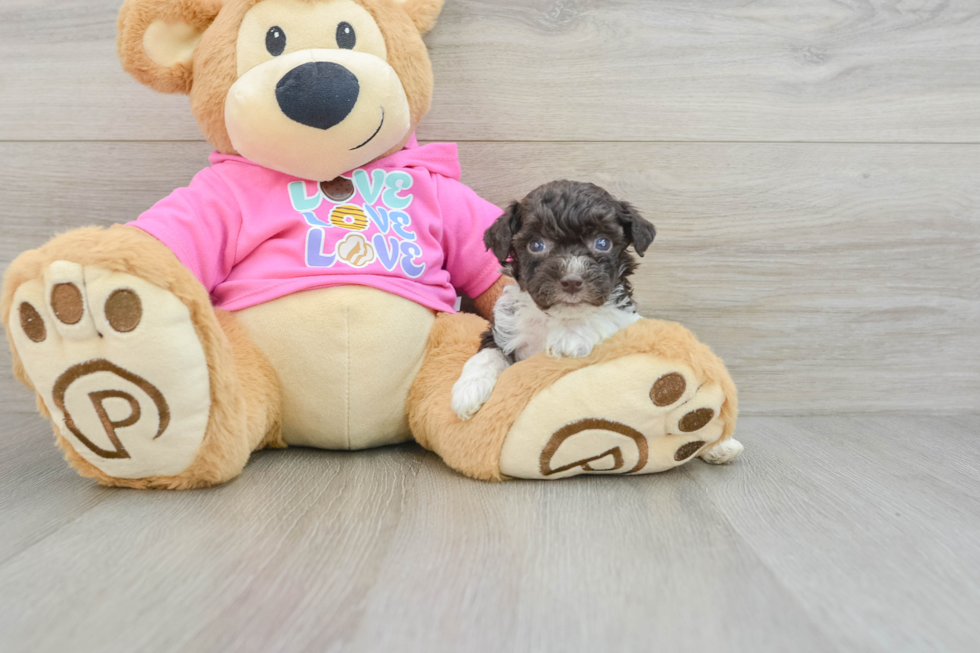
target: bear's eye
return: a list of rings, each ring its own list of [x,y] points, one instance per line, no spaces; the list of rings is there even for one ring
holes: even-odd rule
[[[341,22],[338,26],[336,32],[336,40],[339,47],[343,49],[354,49],[356,42],[356,35],[352,26],[346,22]]]
[[[267,50],[272,56],[276,57],[280,55],[284,52],[286,45],[286,37],[284,32],[279,26],[274,26],[267,31],[266,38],[266,46]]]

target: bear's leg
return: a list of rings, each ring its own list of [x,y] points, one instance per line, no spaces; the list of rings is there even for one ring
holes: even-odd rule
[[[39,410],[52,420],[57,440],[67,459],[81,474],[113,486],[180,489],[209,486],[234,478],[242,469],[251,451],[266,445],[281,445],[278,381],[273,370],[231,314],[213,310],[205,289],[162,243],[133,227],[118,226],[107,229],[82,229],[59,236],[41,248],[19,256],[4,275],[2,315],[13,354],[15,375],[37,394]]]
[[[737,391],[722,361],[680,324],[643,319],[603,342],[586,358],[549,358],[541,354],[508,368],[500,377],[489,400],[468,422],[459,421],[450,407],[451,388],[469,357],[476,352],[485,322],[473,316],[440,316],[433,328],[427,356],[410,394],[409,415],[413,433],[421,444],[437,453],[452,467],[472,477],[489,480],[510,478],[558,479],[581,474],[640,474],[664,471],[699,457],[714,464],[729,462],[742,451],[742,445],[732,438],[737,415]]]
[[[422,366],[409,392],[406,410],[412,434],[420,445],[438,454],[447,465],[471,477],[486,480],[500,480],[499,462],[500,452],[511,416],[499,412],[492,404],[493,399],[468,421],[461,421],[451,409],[451,391],[468,359],[478,351],[481,334],[487,329],[487,321],[473,314],[440,314],[436,318],[429,336],[428,346]]]

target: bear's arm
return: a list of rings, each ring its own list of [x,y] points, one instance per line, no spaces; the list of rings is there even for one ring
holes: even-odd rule
[[[444,267],[449,272],[452,285],[473,299],[480,314],[489,320],[495,302],[505,284],[501,277],[500,264],[484,243],[483,234],[502,213],[501,209],[477,195],[473,190],[455,179],[434,174],[442,219],[442,246],[445,260]]]
[[[240,207],[234,193],[218,173],[209,167],[198,173],[188,187],[177,189],[129,224],[155,237],[168,247],[204,286],[209,293],[229,275],[236,261],[237,242],[242,220]]]
[[[505,276],[501,276],[492,286],[483,293],[474,299],[474,304],[478,313],[487,320],[492,322],[493,310],[497,301],[502,294],[503,290],[506,285],[516,283],[512,278]]]

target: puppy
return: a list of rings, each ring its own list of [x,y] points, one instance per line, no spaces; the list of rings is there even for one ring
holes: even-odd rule
[[[537,188],[521,201],[515,203],[485,232],[484,241],[517,284],[507,286],[495,306],[492,326],[483,336],[479,352],[469,359],[452,391],[451,409],[463,420],[471,418],[489,398],[500,374],[510,365],[543,351],[550,357],[583,357],[589,355],[596,344],[641,318],[636,311],[629,279],[637,263],[627,248],[631,245],[641,257],[655,238],[655,228],[628,203],[618,201],[600,187],[588,183],[554,181]]]

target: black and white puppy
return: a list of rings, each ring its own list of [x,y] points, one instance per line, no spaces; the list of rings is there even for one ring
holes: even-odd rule
[[[509,365],[543,351],[550,357],[583,357],[590,354],[595,345],[639,319],[628,278],[637,265],[628,248],[631,244],[641,257],[655,238],[655,228],[628,203],[615,200],[609,193],[594,184],[555,180],[536,189],[521,201],[515,203],[485,232],[484,241],[517,284],[507,286],[494,309],[492,326],[483,336],[480,351],[468,360],[452,391],[452,409],[463,421],[473,416],[488,400],[499,376]]]

